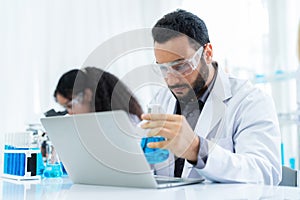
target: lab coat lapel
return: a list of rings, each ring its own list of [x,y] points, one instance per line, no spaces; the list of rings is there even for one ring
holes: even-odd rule
[[[213,88],[207,100],[206,101],[197,123],[194,132],[205,139],[211,131],[221,120],[225,112],[226,108],[224,101],[232,96],[230,89],[230,85],[227,73],[226,74],[219,68],[215,83]],[[182,177],[188,177],[199,178],[193,172],[192,174],[193,167],[190,163],[186,161],[183,170]]]
[[[222,100],[223,99],[217,98],[211,93],[208,98],[202,111],[197,124],[194,131],[195,133],[204,138],[206,138],[211,131],[215,126],[216,124],[220,122],[225,111],[225,105]],[[182,177],[187,178],[187,177],[194,178],[200,178],[198,177],[194,177],[195,175],[200,176],[200,175],[196,173],[192,173],[193,169],[193,165],[186,161],[185,162],[184,168],[183,170]],[[217,79],[215,83],[216,85],[217,81]]]
[[[228,77],[228,75],[224,73],[220,68],[218,72],[214,86],[205,104],[201,113],[198,121],[195,128],[195,133],[196,133],[202,137],[205,138],[216,125],[218,123],[219,123],[223,116],[226,108],[226,106],[224,102],[225,100],[231,97],[230,85]]]
[[[174,112],[176,104],[176,98],[172,96],[169,101],[167,109],[167,113],[170,114],[174,114]]]

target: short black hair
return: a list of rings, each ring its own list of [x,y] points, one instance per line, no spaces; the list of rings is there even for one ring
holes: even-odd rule
[[[210,42],[207,28],[203,20],[197,16],[191,13],[181,9],[177,9],[176,11],[169,13],[165,15],[159,20],[157,22],[152,29],[152,35],[154,42],[163,43],[167,42],[171,39],[184,35],[188,36],[190,44],[197,50],[200,46],[204,46],[206,44]]]

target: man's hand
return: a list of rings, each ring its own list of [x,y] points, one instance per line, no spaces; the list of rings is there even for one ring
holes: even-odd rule
[[[199,147],[200,143],[199,138],[193,131],[187,121],[185,117],[181,115],[161,114],[143,114],[142,117],[143,120],[148,120],[148,122],[143,123],[140,128],[149,129],[148,137],[155,136],[163,136],[166,140],[161,142],[157,142],[149,143],[148,146],[150,148],[163,148],[168,149],[174,154],[178,157],[184,158],[192,162],[197,162]]]

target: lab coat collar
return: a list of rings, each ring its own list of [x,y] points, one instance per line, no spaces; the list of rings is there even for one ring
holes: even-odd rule
[[[229,76],[218,66],[218,73],[213,87],[207,99],[194,130],[195,134],[196,134],[204,138],[206,138],[211,131],[221,120],[224,115],[226,108],[225,102],[232,97],[231,86],[229,80]],[[171,114],[175,112],[174,111],[176,103],[176,99],[173,95],[168,89],[164,94],[169,98],[166,98],[166,102],[168,105],[167,109],[167,113]],[[188,177],[194,167],[189,162],[185,162],[185,165],[183,170],[182,177]],[[174,156],[171,152],[169,158],[167,162],[172,163],[170,157],[172,160]],[[172,167],[168,168],[170,174],[172,174],[174,170],[173,164]]]
[[[219,66],[218,71],[218,72],[214,86],[211,92],[210,93],[201,113],[197,125],[196,123],[195,132],[196,133],[202,137],[205,138],[215,126],[221,119],[224,114],[226,107],[226,103],[225,105],[226,100],[227,100],[232,97],[231,91],[230,88],[230,84],[228,74],[226,74]]]
[[[206,138],[211,131],[221,120],[226,110],[226,106],[225,101],[232,97],[231,88],[228,75],[219,67],[218,72],[214,86],[207,99],[194,130],[195,134],[196,134],[204,138]],[[186,161],[183,170],[182,177],[192,177],[193,165]]]
[[[219,66],[218,69],[218,73],[213,87],[206,101],[197,123],[194,132],[200,136],[205,138],[212,129],[220,120],[224,114],[226,106],[225,102],[232,97],[231,86],[229,80],[229,75],[224,72]],[[176,99],[169,90],[170,96],[167,111],[167,113],[174,113],[176,103]]]

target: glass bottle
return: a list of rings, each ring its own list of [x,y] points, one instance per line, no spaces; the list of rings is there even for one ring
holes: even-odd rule
[[[158,136],[155,136],[151,137],[143,137],[141,141],[141,148],[143,149],[146,159],[149,164],[154,164],[162,162],[168,159],[169,155],[169,150],[165,149],[155,148],[148,148],[148,143],[153,142],[158,142],[163,141],[166,139],[164,137]],[[160,105],[158,104],[152,104],[148,105],[148,113],[150,113],[155,114],[164,113]]]
[[[47,159],[46,162],[46,166],[43,173],[43,177],[46,178],[54,178],[61,177],[63,173],[62,170],[61,163],[58,155],[54,147],[50,141],[47,141],[46,150],[46,155]]]

